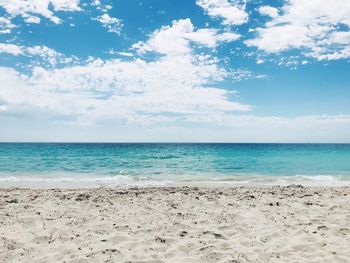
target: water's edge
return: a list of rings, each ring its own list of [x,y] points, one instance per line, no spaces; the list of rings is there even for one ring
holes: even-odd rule
[[[273,185],[285,186],[295,184],[306,186],[350,186],[350,176],[338,175],[340,176],[328,175],[309,176],[307,175],[283,176],[253,175],[227,176],[214,176],[210,177],[186,176],[181,177],[177,176],[172,177],[168,176],[161,178],[152,178],[128,176],[93,176],[89,175],[59,176],[38,176],[33,175],[29,176],[0,176],[0,188],[18,187],[21,188],[87,188],[106,187],[144,187],[167,186],[182,186],[186,185],[197,186],[203,185],[220,186],[275,186]]]

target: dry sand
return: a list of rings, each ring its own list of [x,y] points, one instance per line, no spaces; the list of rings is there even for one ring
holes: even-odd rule
[[[105,188],[78,190],[66,190],[0,189],[0,262],[350,262],[350,187],[332,187],[325,188],[293,186],[219,188],[203,187],[163,187],[153,188],[109,189]]]

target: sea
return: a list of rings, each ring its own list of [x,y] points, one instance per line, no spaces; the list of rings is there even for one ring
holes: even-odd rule
[[[68,188],[130,186],[165,186],[186,184],[193,185],[199,184],[216,185],[285,185],[296,184],[322,186],[337,186],[350,185],[350,144],[266,144],[256,143],[252,144],[234,143],[0,143],[0,187],[40,187],[47,188],[63,187]]]

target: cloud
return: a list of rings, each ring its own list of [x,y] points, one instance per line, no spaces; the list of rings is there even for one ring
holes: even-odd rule
[[[72,11],[70,12],[82,10],[79,6],[79,0],[0,0],[0,7],[4,8],[8,15],[12,17],[19,16],[23,17],[27,23],[39,23],[41,19],[37,16],[42,16],[50,20],[55,24],[59,24],[61,21],[54,13],[58,11]]]
[[[261,79],[266,78],[266,75],[260,74],[256,74],[249,70],[241,69],[237,69],[233,70],[229,70],[228,74],[232,80],[232,81],[237,82],[244,80],[251,79]]]
[[[17,56],[23,53],[21,47],[13,44],[1,43],[0,44],[0,53],[5,53]]]
[[[260,130],[277,131],[289,131],[293,137],[293,131],[302,131],[303,137],[308,130],[317,131],[330,127],[350,127],[350,115],[316,115],[300,116],[291,118],[275,116],[256,116],[245,113],[251,111],[251,106],[232,100],[234,93],[223,89],[210,87],[213,82],[221,80],[227,74],[214,63],[195,61],[190,54],[178,56],[165,56],[154,62],[147,62],[141,59],[137,59],[128,62],[117,59],[105,61],[98,59],[83,65],[49,70],[39,67],[33,68],[32,74],[28,75],[22,74],[11,68],[0,68],[0,81],[5,88],[0,89],[1,114],[23,116],[28,115],[33,117],[40,111],[40,118],[46,117],[67,122],[92,125],[100,122],[113,123],[122,121],[126,125],[140,125],[150,129],[161,128],[166,135],[174,127],[204,127],[210,131],[219,131],[220,139],[227,138],[232,139],[232,134],[238,134],[242,132],[248,136],[253,131]],[[253,139],[262,138],[253,133]],[[220,129],[226,132],[222,136]],[[193,138],[189,132],[188,138]]]
[[[278,16],[278,9],[270,6],[260,6],[258,10],[261,15],[265,15],[270,17],[273,18]]]
[[[120,19],[111,17],[106,13],[94,19],[101,23],[108,31],[109,32],[120,34],[121,30],[123,26],[122,22]]]
[[[42,21],[41,20],[39,17],[35,16],[28,16],[30,17],[27,17],[23,20],[27,23],[38,24]]]
[[[280,9],[280,15],[273,16],[272,20],[266,23],[265,27],[256,28],[257,37],[244,42],[249,46],[254,46],[269,53],[273,53],[285,51],[291,49],[301,49],[305,56],[314,58],[318,60],[328,60],[350,58],[350,2],[346,0],[340,0],[336,1],[328,0],[290,0]]]
[[[246,23],[248,20],[248,14],[245,10],[246,1],[241,1],[219,0],[197,0],[196,2],[199,6],[205,10],[205,11],[210,17],[223,19],[223,25],[240,25]]]
[[[209,115],[200,117],[196,117],[190,116],[186,121],[193,122],[201,122],[205,123],[209,122],[213,125],[218,125],[228,127],[244,127],[248,128],[259,127],[261,128],[266,127],[276,127],[299,128],[306,128],[311,127],[311,128],[323,126],[334,125],[350,125],[350,115],[309,115],[293,117],[265,116],[243,115],[229,115],[219,113],[221,114]]]
[[[97,0],[93,0],[95,1],[92,1],[91,5],[96,7],[97,10],[101,11],[106,13],[108,10],[112,9],[112,6],[107,4],[102,4],[101,1]]]
[[[0,105],[0,112],[6,112],[7,111],[7,107],[4,105]]]
[[[113,55],[117,55],[125,57],[134,57],[134,54],[130,52],[125,52],[115,51],[114,49],[110,49],[108,52],[108,54]]]
[[[132,47],[143,54],[150,52],[164,55],[151,60],[141,58],[113,59],[107,60],[91,59],[80,65],[49,69],[35,66],[30,74],[22,74],[14,69],[6,68],[0,68],[0,81],[6,88],[0,90],[0,100],[7,108],[6,114],[17,112],[35,112],[39,111],[55,118],[74,119],[80,122],[94,123],[104,119],[123,120],[127,122],[157,122],[164,120],[175,122],[188,116],[201,114],[206,115],[218,113],[230,114],[236,111],[250,111],[252,106],[235,101],[235,91],[218,88],[219,83],[225,79],[245,78],[248,73],[235,71],[236,75],[220,66],[219,60],[212,55],[197,51],[197,45],[213,48],[223,42],[234,40],[239,37],[232,33],[220,33],[216,30],[195,30],[190,20],[186,19],[173,22],[172,26],[162,28],[153,32],[147,41],[138,43]],[[57,53],[46,47],[32,47],[14,46],[24,55],[45,56],[49,59],[57,57]],[[118,52],[129,57],[129,53]],[[167,48],[166,43],[176,50]]]
[[[196,45],[210,48],[214,48],[223,42],[229,42],[237,40],[240,36],[240,35],[230,32],[221,33],[216,29],[198,29],[196,30],[189,19],[183,19],[181,20],[173,21],[172,26],[163,26],[161,29],[157,30],[151,35],[149,40],[145,42],[141,41],[131,46],[140,53],[155,52],[162,54],[184,54],[189,53],[192,49],[191,44],[196,44]]]
[[[65,55],[56,51],[55,50],[45,46],[35,46],[31,47],[25,47],[24,49],[27,56],[39,56],[53,66],[54,66],[58,63],[68,63],[72,62],[74,58],[65,56]]]
[[[141,115],[154,114],[158,116],[167,113],[183,115],[190,115],[200,113],[204,115],[213,112],[245,111],[250,110],[250,106],[236,102],[230,100],[230,92],[226,90],[208,86],[214,81],[222,79],[225,73],[212,62],[197,60],[190,56],[166,56],[155,62],[149,62],[139,59],[129,62],[118,60],[111,60],[107,61],[95,60],[84,66],[77,66],[51,70],[47,70],[40,67],[34,68],[30,76],[24,75],[12,69],[6,68],[0,68],[0,81],[6,88],[0,90],[0,99],[9,109],[34,108],[63,115],[74,116],[85,120],[94,121],[102,118],[125,119],[134,118],[135,115]]]
[[[4,53],[17,56],[22,55],[22,56],[31,57],[40,57],[43,61],[48,63],[52,66],[54,66],[58,63],[69,63],[76,59],[75,57],[68,57],[63,54],[56,51],[46,46],[35,46],[29,47],[12,44],[2,43],[0,43],[0,53]]]
[[[11,33],[11,30],[15,27],[17,27],[13,24],[12,24],[11,20],[5,17],[0,17],[0,34],[7,34]]]

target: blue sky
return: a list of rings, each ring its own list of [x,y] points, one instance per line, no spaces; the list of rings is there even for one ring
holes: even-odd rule
[[[0,141],[214,141],[237,142],[350,142],[350,2],[346,0],[231,1],[227,0],[123,1],[35,0],[0,0]]]

